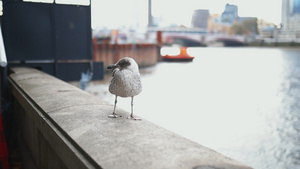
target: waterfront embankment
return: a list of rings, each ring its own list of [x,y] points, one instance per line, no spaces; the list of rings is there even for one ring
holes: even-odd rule
[[[253,42],[248,44],[247,46],[254,47],[292,47],[290,48],[295,47],[300,47],[300,43],[298,42],[272,42],[268,43],[270,42],[260,41],[262,42]]]
[[[123,110],[117,111],[123,118],[112,119],[107,117],[113,109],[113,105],[109,104],[98,97],[92,95],[54,77],[32,68],[13,68],[12,73],[9,77],[9,86],[14,97],[14,101],[13,105],[16,112],[14,124],[21,142],[25,144],[31,154],[28,156],[33,158],[35,168],[43,168],[47,169],[58,168],[70,168],[74,169],[93,168],[101,168],[118,169],[125,168],[138,169],[142,168],[146,169],[159,168],[181,169],[185,168],[194,169],[203,169],[208,168],[221,169],[249,169],[251,168],[188,139],[156,125],[144,119],[141,121],[128,120],[129,113]],[[26,166],[23,168],[34,168]]]

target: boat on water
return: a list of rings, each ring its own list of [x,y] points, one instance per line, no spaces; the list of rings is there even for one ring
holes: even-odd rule
[[[187,47],[179,47],[179,54],[169,53],[162,54],[162,59],[165,61],[191,61],[195,58],[194,57],[189,55],[187,52]]]

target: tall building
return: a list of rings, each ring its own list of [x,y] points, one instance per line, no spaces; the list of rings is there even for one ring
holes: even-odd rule
[[[225,9],[221,16],[222,22],[226,23],[233,24],[234,20],[238,18],[238,7],[235,5],[231,5],[227,3],[225,7]]]
[[[280,39],[286,39],[284,40],[294,41],[298,39],[300,39],[300,0],[282,0],[282,19],[281,21],[282,27],[279,35]]]
[[[148,27],[153,27],[153,23],[152,10],[152,4],[151,0],[148,0]]]
[[[294,0],[293,3],[293,14],[300,14],[300,0]]]
[[[206,29],[208,25],[209,11],[210,10],[201,9],[197,9],[199,10],[195,10],[193,14],[192,21],[192,26],[195,28],[202,28]]]

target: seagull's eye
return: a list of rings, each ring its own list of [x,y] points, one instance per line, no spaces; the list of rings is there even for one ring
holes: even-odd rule
[[[121,65],[123,67],[127,66],[128,64],[126,62],[122,62]]]

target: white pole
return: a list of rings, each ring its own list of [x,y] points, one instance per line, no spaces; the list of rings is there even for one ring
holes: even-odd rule
[[[0,25],[0,66],[2,67],[6,67],[7,65],[7,61],[5,49],[3,39],[1,27]]]

